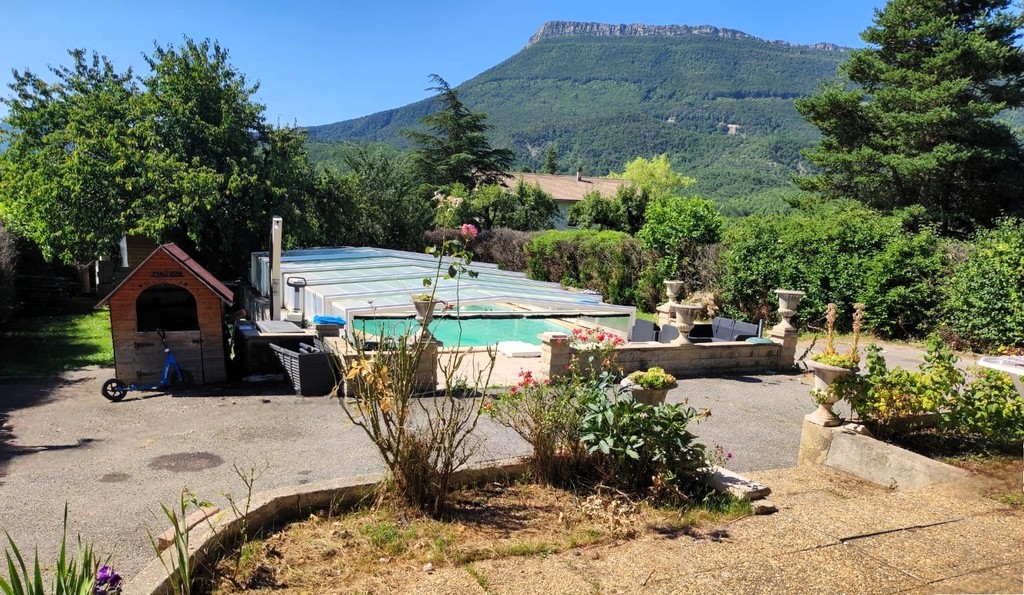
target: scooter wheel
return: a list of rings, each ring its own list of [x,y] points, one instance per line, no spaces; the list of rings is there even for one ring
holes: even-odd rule
[[[104,397],[113,402],[121,401],[126,395],[128,386],[125,382],[115,378],[107,381],[103,384],[101,391]]]
[[[181,371],[181,379],[179,380],[176,374],[169,374],[168,381],[168,385],[171,387],[188,387],[192,386],[194,379],[192,374],[189,370],[183,369]]]

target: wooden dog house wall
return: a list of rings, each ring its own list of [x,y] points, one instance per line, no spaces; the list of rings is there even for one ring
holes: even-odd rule
[[[226,378],[226,349],[223,327],[224,305],[232,303],[232,293],[175,244],[165,244],[158,247],[113,290],[97,307],[109,303],[116,372],[116,377],[130,383],[157,383],[161,378],[165,357],[157,329],[166,331],[167,341],[180,365],[191,372],[196,383],[223,382]]]

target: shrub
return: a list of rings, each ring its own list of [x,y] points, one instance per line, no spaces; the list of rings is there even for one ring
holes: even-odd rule
[[[582,419],[583,443],[595,458],[595,465],[604,482],[638,492],[653,491],[655,495],[675,501],[686,500],[687,494],[693,492],[707,465],[704,448],[687,428],[688,424],[701,416],[695,408],[680,404],[652,406],[625,399],[589,399]]]
[[[580,419],[581,408],[578,401],[577,382],[571,377],[562,377],[551,380],[538,381],[528,372],[522,372],[518,383],[484,405],[484,409],[495,421],[519,434],[533,449],[529,464],[534,476],[539,480],[555,486],[585,474],[586,454],[580,445]]]
[[[980,232],[975,238],[973,246],[969,246],[965,260],[955,268],[944,288],[942,304],[945,319],[953,331],[969,345],[980,348],[991,348],[1002,346],[1024,348],[1024,222],[1014,219],[1001,221],[993,230]]]
[[[644,224],[636,236],[645,248],[654,252],[657,258],[657,271],[661,279],[688,279],[693,277],[695,261],[701,258],[705,247],[717,243],[720,239],[723,220],[713,202],[696,197],[687,198],[672,196],[655,200],[647,206]],[[699,290],[704,287],[688,286],[684,289],[687,293]]]
[[[920,414],[934,414],[941,417],[940,429],[950,435],[980,438],[993,443],[1005,443],[1021,439],[1024,435],[1024,398],[1015,390],[1011,381],[1006,375],[990,370],[971,369],[967,376],[955,366],[959,358],[935,336],[928,340],[928,351],[918,371],[909,371],[899,368],[889,369],[877,346],[870,346],[866,360],[868,374],[863,377],[853,376],[853,385],[845,394],[860,418],[872,424],[884,435],[892,431],[887,426],[894,420]]]
[[[636,304],[635,286],[644,262],[643,252],[638,242],[627,234],[621,232],[585,230],[552,230],[535,235],[526,247],[527,261],[527,270],[531,278],[562,283],[566,285],[599,291],[607,302],[622,304]]]
[[[883,335],[912,334],[921,335],[928,331],[936,300],[931,291],[941,273],[941,248],[932,231],[918,229],[914,212],[907,212],[884,216],[856,204],[840,203],[823,205],[785,216],[750,217],[731,222],[724,232],[720,288],[727,315],[753,320],[773,317],[778,302],[772,291],[777,288],[797,289],[807,292],[797,312],[797,319],[802,322],[823,320],[827,303],[837,303],[839,320],[850,321],[854,303],[863,302],[871,316],[867,321],[869,327]]]

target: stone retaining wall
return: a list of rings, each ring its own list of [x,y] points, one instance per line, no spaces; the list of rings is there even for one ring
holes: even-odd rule
[[[742,342],[691,343],[680,341],[666,344],[653,342],[629,343],[615,349],[616,360],[626,373],[654,366],[660,367],[677,376],[693,376],[705,374],[746,373],[786,370],[793,368],[795,349],[787,349],[786,340],[774,338],[771,344],[759,344]],[[571,346],[568,335],[560,333],[542,333],[541,372],[551,377],[567,374],[569,363],[574,356],[580,355],[580,351]]]

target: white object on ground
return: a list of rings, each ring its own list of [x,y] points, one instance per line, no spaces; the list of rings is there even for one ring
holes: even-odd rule
[[[496,343],[498,352],[509,357],[541,357],[541,347],[520,341],[501,341]]]

